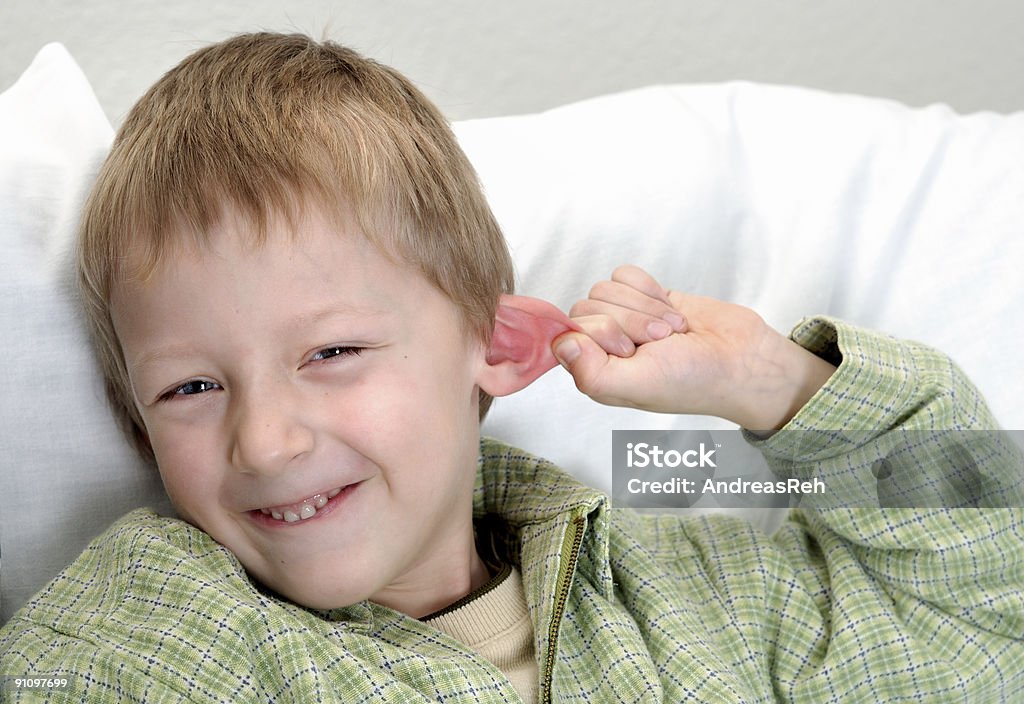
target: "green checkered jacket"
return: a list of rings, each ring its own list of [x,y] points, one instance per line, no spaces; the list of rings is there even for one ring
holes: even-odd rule
[[[543,702],[1024,702],[1024,511],[992,505],[1020,506],[1020,455],[999,434],[977,431],[978,442],[966,443],[973,430],[995,427],[978,394],[946,357],[926,348],[817,318],[799,325],[793,337],[811,350],[842,363],[836,374],[787,427],[759,445],[777,471],[847,482],[841,507],[826,501],[794,510],[772,538],[726,516],[688,517],[642,515],[609,507],[608,500],[545,462],[493,441],[483,440],[475,509],[505,536],[504,550],[521,568],[535,635]],[[234,556],[188,524],[137,510],[116,523],[0,631],[0,674],[71,677],[69,688],[42,693],[5,686],[2,696],[12,700],[179,702],[515,702],[519,699],[499,670],[431,626],[372,603],[313,613],[254,586]],[[916,477],[922,497],[968,496],[973,509],[877,508],[879,477]],[[849,506],[858,486],[866,487],[864,506]],[[969,465],[969,491],[964,492],[963,465]]]

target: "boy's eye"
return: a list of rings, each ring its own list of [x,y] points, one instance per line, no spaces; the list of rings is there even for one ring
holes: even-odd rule
[[[310,361],[323,361],[332,358],[353,355],[358,355],[362,352],[362,348],[356,347],[334,346],[322,349],[318,351],[311,356]]]
[[[199,394],[218,389],[220,388],[219,384],[206,380],[191,380],[167,392],[162,398],[164,400],[169,400],[177,396],[186,396]]]

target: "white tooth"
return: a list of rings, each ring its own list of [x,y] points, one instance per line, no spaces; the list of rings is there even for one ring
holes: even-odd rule
[[[315,497],[315,504],[317,509],[321,508],[325,506],[329,499],[326,495],[318,495]]]
[[[299,515],[290,510],[286,510],[284,513],[284,520],[287,522],[295,522],[300,520]]]
[[[271,511],[269,509],[265,508],[261,508],[260,511],[265,515],[270,515],[271,513]]]
[[[271,510],[271,513],[272,517],[277,520],[283,520],[283,516],[280,512]]]
[[[301,511],[301,519],[305,520],[310,518],[316,514],[316,508],[309,504],[303,504]]]
[[[341,490],[341,488],[331,490],[328,494],[328,498],[332,498],[339,494]]]

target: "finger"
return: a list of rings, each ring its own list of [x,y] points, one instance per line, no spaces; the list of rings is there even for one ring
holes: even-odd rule
[[[678,315],[669,302],[652,296],[625,283],[607,280],[596,283],[590,290],[587,299],[609,303],[649,314],[655,317],[659,317],[669,313],[674,313]]]
[[[665,338],[675,332],[684,332],[688,329],[685,319],[677,313],[673,313],[674,317],[665,312],[664,305],[655,301],[659,307],[651,312],[644,312],[602,301],[591,299],[586,299],[575,304],[570,311],[571,318],[576,321],[592,318],[603,318],[613,320],[621,331],[635,344],[641,344]]]
[[[608,354],[623,357],[630,357],[635,351],[635,346],[633,342],[614,318],[606,315],[595,315],[591,316],[574,317],[573,321],[594,341]]]
[[[661,301],[670,306],[668,291],[659,284],[656,279],[643,269],[634,265],[623,265],[618,267],[612,272],[611,281],[624,284],[653,298]]]
[[[592,287],[588,296],[589,300],[600,301],[631,309],[667,321],[674,331],[681,332],[685,330],[685,318],[669,297],[669,292],[663,289],[641,270],[634,268],[637,273],[633,274],[634,281],[600,281]],[[620,276],[623,269],[621,266],[612,276]]]

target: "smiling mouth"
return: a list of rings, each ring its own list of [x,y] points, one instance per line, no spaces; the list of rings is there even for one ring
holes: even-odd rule
[[[329,502],[344,490],[354,488],[355,484],[333,489],[327,492],[316,494],[302,501],[292,504],[258,509],[260,513],[275,520],[289,523],[293,523],[310,519],[317,515],[318,511],[326,507]]]

